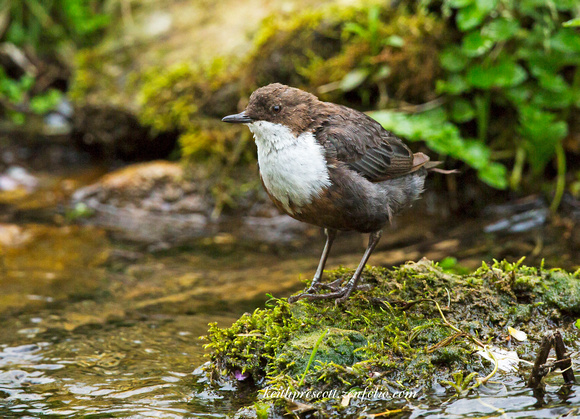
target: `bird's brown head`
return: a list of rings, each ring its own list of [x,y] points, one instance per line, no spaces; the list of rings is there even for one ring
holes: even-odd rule
[[[235,123],[252,123],[262,121],[284,125],[289,128],[297,135],[307,130],[313,124],[314,107],[322,104],[316,96],[302,90],[277,83],[273,83],[255,90],[251,95],[247,106],[245,110],[239,114],[229,115],[222,119],[224,122]]]

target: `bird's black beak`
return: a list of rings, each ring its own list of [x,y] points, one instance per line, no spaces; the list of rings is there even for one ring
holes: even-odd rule
[[[223,122],[232,123],[249,123],[253,122],[253,119],[246,115],[245,111],[241,112],[242,113],[227,116],[222,119]]]

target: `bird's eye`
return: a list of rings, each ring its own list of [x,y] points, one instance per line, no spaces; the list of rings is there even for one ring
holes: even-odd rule
[[[275,113],[279,113],[281,111],[282,107],[279,105],[276,105],[272,106],[272,111]]]

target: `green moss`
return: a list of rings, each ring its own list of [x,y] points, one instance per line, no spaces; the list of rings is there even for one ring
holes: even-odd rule
[[[139,110],[139,119],[145,125],[151,126],[158,131],[185,130],[190,125],[192,117],[197,113],[199,108],[197,104],[202,93],[199,81],[200,76],[197,70],[184,62],[166,69],[153,68],[146,71],[141,77],[139,83],[141,87],[138,96]]]
[[[104,87],[101,82],[103,75],[103,68],[104,62],[98,53],[96,49],[85,49],[78,52],[75,58],[75,70],[72,78],[71,85],[68,91],[69,98],[76,104],[84,104],[93,93]]]
[[[376,92],[383,87],[378,85],[388,83],[391,97],[408,101],[424,101],[433,98],[436,78],[440,75],[438,52],[445,41],[445,23],[419,9],[410,10],[407,4],[394,9],[374,0],[349,6],[332,5],[287,16],[272,16],[264,20],[261,28],[254,38],[254,49],[242,65],[247,73],[243,78],[243,86],[257,86],[277,81],[300,87],[304,86],[317,91],[325,100],[345,101],[346,90],[341,83],[352,71],[364,70],[369,75],[361,85],[355,86],[358,96],[376,96]],[[372,10],[378,10],[376,22],[370,22]],[[360,27],[356,32],[348,31],[354,26]],[[360,26],[356,22],[365,22]],[[351,94],[349,101],[354,99]]]
[[[133,60],[129,54],[118,53],[113,63],[110,58],[111,53],[105,45],[81,50],[75,55],[74,70],[70,87],[67,94],[73,103],[78,106],[89,104],[99,106],[119,106],[129,110],[135,110],[135,97],[137,89],[131,82],[135,76],[129,69]]]
[[[352,23],[348,22],[342,27],[341,38],[341,49],[339,53],[327,59],[320,57],[313,57],[307,65],[300,69],[300,73],[306,78],[309,85],[318,87],[325,99],[336,101],[344,100],[345,93],[352,90],[362,98],[366,93],[368,102],[362,104],[367,107],[386,106],[386,100],[393,100],[411,102],[424,102],[434,98],[435,81],[441,73],[438,57],[438,53],[446,41],[445,23],[421,10],[410,10],[404,5],[395,10],[383,7],[379,10],[375,22],[371,22],[372,16],[358,16],[354,21],[363,24],[355,24],[356,30],[346,31]],[[363,71],[367,76],[358,84],[349,86],[344,80],[355,71]],[[388,85],[387,97],[381,102],[380,93]]]
[[[328,333],[323,337],[314,357],[314,362],[321,363],[332,363],[343,366],[351,366],[355,363],[365,358],[358,349],[366,346],[367,342],[364,336],[358,332],[353,330],[346,330],[335,328],[330,328]],[[305,355],[311,353],[316,343],[324,332],[323,330],[317,330],[305,335],[300,334],[288,341],[282,350],[282,354],[277,361],[282,363],[288,360],[288,369],[292,375],[298,376],[306,370],[307,365],[309,358]]]
[[[249,86],[259,86],[276,81],[300,87],[307,85],[309,81],[307,76],[302,75],[300,70],[307,67],[312,60],[323,60],[328,59],[340,53],[341,45],[340,37],[343,25],[360,13],[361,6],[355,6],[340,7],[334,5],[314,10],[307,10],[300,13],[285,16],[275,15],[269,17],[264,20],[261,28],[254,37],[254,48],[245,61],[243,65],[247,72],[245,78],[245,84]]]
[[[552,306],[565,313],[576,315],[580,315],[580,281],[571,281],[570,274],[558,269],[553,269],[539,276],[525,276],[516,280],[516,287],[519,293],[522,293],[537,303],[544,302]]]
[[[248,373],[264,392],[284,388],[297,390],[338,388],[345,391],[372,386],[378,389],[401,387],[428,390],[434,382],[456,382],[456,375],[465,371],[483,377],[491,371],[490,363],[475,355],[473,339],[500,347],[505,346],[508,325],[527,332],[529,340],[517,344],[517,352],[524,358],[532,360],[544,332],[553,326],[554,313],[565,312],[580,316],[578,302],[580,291],[574,276],[561,271],[543,271],[506,262],[499,262],[490,267],[485,264],[473,274],[461,275],[448,273],[430,261],[424,260],[392,269],[367,268],[363,275],[366,282],[376,286],[371,290],[357,293],[341,306],[329,301],[308,302],[303,300],[291,305],[284,300],[276,300],[270,308],[244,315],[228,329],[211,325],[208,337],[211,362],[207,368],[214,378],[231,379],[237,371]],[[307,370],[306,363],[315,346],[326,328],[329,332],[321,341],[311,366]],[[329,273],[329,278],[348,277],[352,271],[341,269]],[[571,320],[560,324],[566,336],[572,336]],[[306,370],[303,387],[297,384]],[[464,333],[458,335],[451,325]],[[436,302],[444,315],[443,319]]]

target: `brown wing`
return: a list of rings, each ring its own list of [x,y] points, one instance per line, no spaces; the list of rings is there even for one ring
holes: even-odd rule
[[[412,172],[425,164],[430,159],[420,152],[414,155],[408,147],[400,139],[390,132],[385,130],[380,124],[371,118],[357,111],[341,106],[336,114],[330,115],[315,132],[316,139],[325,147],[330,157],[343,162],[369,180],[373,182],[377,182],[396,177]]]

